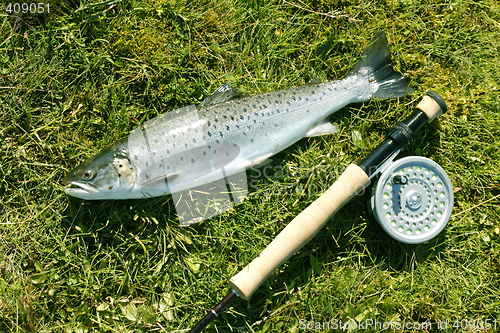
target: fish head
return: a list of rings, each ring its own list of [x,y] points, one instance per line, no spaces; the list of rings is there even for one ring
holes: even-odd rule
[[[104,149],[96,155],[86,160],[71,171],[63,178],[63,184],[73,186],[64,189],[66,194],[83,199],[92,200],[118,199],[131,191],[135,184],[136,174],[135,170],[128,157],[126,141],[122,141]]]

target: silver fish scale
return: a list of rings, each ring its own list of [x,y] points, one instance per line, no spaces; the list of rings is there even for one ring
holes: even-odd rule
[[[210,165],[210,156],[206,155],[204,159],[201,151],[196,150],[196,148],[206,146],[203,136],[204,129],[201,123],[195,106],[191,105],[159,116],[153,119],[148,121],[141,127],[136,128],[129,137],[128,143],[131,162],[135,167],[138,172],[138,182],[142,182],[175,174],[182,170],[186,170],[186,165],[195,164],[195,157],[197,164]],[[196,177],[196,172],[191,176]]]
[[[203,125],[199,123],[198,113],[194,105],[191,105],[159,116],[147,122],[143,125],[145,133],[151,151],[152,159],[162,159],[189,149],[202,145],[206,143],[203,138]]]

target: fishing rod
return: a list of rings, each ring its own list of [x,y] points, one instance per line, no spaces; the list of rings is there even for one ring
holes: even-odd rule
[[[388,204],[392,191],[383,192],[382,197],[388,200],[381,205],[388,209],[384,214],[390,219],[379,219],[378,222],[387,230],[396,227],[400,234],[388,232],[390,236],[406,243],[418,243],[431,239],[439,233],[446,223],[452,206],[453,194],[451,190],[451,203],[443,201],[434,206],[431,195],[435,192],[437,200],[441,197],[450,198],[450,183],[444,172],[430,162],[421,160],[415,165],[409,164],[388,168],[401,149],[415,138],[415,133],[424,126],[447,111],[446,103],[437,93],[429,91],[422,99],[408,118],[394,126],[391,132],[372,154],[367,157],[358,165],[351,163],[334,184],[288,224],[272,242],[250,263],[229,280],[231,290],[189,333],[199,333],[233,301],[238,297],[247,301],[269,275],[315,236],[328,221],[339,209],[371,184],[371,179],[388,169],[393,171],[390,176],[390,181],[381,183],[382,186],[397,187],[398,191],[406,193],[404,206],[406,219],[400,219],[400,225],[390,217],[402,211],[396,203],[390,208]],[[444,186],[447,191],[429,190],[431,184]],[[425,222],[418,220],[424,213],[430,215],[433,219]],[[421,178],[413,171],[413,167],[421,173]],[[448,209],[443,215],[443,207]],[[376,194],[381,193],[377,186]],[[428,199],[423,205],[423,199]],[[414,173],[416,179],[412,178]]]

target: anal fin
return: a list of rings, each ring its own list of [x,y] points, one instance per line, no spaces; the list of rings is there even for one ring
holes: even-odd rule
[[[274,153],[270,153],[262,156],[260,156],[252,160],[247,161],[246,165],[245,163],[245,168],[254,167],[260,167],[264,165],[268,164],[273,160],[269,160],[269,156],[270,158],[273,154]]]
[[[336,133],[338,131],[338,127],[333,125],[325,119],[325,120],[316,124],[307,132],[306,137],[311,137],[323,135]]]
[[[310,84],[320,84],[322,81],[318,78],[314,77],[307,83]]]

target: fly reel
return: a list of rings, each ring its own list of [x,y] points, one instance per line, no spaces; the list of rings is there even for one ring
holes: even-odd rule
[[[443,169],[435,162],[427,158],[414,156],[409,156],[392,162],[382,172],[374,184],[367,203],[370,214],[390,236],[403,243],[412,244],[422,243],[435,237],[444,229],[450,217],[453,205],[453,189],[449,178]]]

